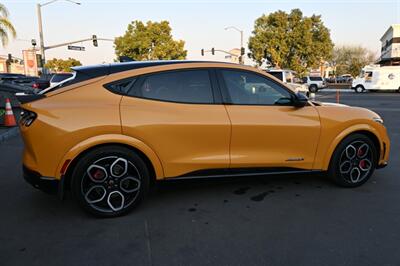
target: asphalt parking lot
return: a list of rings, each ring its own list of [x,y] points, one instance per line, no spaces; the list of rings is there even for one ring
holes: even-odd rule
[[[158,185],[143,204],[129,215],[114,219],[97,219],[83,213],[69,196],[63,201],[34,189],[23,181],[21,167],[22,142],[19,135],[0,144],[0,200],[1,204],[0,225],[0,265],[9,265],[319,265],[399,265],[400,221],[400,94],[390,93],[341,93],[341,103],[366,107],[382,115],[391,137],[392,147],[389,166],[376,172],[370,181],[363,186],[355,189],[346,189],[337,187],[322,177],[313,175],[267,176],[206,180],[165,182]],[[335,92],[322,92],[317,94],[317,100],[335,102]]]

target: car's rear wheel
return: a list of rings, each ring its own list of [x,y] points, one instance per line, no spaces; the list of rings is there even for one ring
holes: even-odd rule
[[[145,196],[149,187],[149,172],[144,162],[139,156],[129,149],[121,146],[104,146],[91,151],[84,155],[78,162],[73,172],[72,181],[72,191],[80,206],[87,211],[97,216],[106,217],[113,217],[125,214],[132,210]]]
[[[310,85],[309,88],[309,92],[314,93],[316,93],[318,91],[318,87],[315,85]]]
[[[328,173],[335,183],[344,187],[356,187],[365,183],[372,175],[377,165],[377,150],[374,144],[369,137],[361,134],[353,134],[344,139],[336,148],[331,160]]]

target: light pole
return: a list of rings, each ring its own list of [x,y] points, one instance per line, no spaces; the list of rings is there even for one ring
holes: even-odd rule
[[[44,66],[45,62],[45,50],[43,33],[42,18],[41,11],[41,7],[51,4],[61,0],[53,0],[42,4],[38,3],[37,6],[37,11],[39,30],[40,45],[41,59],[42,62],[41,62],[43,73],[44,75],[46,71]],[[63,0],[74,4],[81,5],[81,3],[70,0]]]
[[[234,26],[227,26],[229,27],[225,27],[225,30],[233,29],[239,32],[240,34],[240,50],[241,54],[239,58],[239,62],[240,64],[244,64],[243,56],[242,51],[244,50],[243,43],[243,30],[241,30]]]

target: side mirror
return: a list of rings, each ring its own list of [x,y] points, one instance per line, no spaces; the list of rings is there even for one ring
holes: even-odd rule
[[[281,97],[283,98],[279,98],[275,103],[275,105],[286,106],[294,105],[293,104],[293,99],[291,98],[285,97]]]
[[[308,97],[305,95],[299,92],[294,96],[293,102],[295,107],[303,107],[307,105],[308,101]]]

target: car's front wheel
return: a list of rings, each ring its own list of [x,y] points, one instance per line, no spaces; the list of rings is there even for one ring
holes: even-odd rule
[[[125,214],[134,208],[143,199],[147,192],[149,187],[149,173],[145,163],[136,153],[125,147],[112,145],[114,146],[106,146],[95,149],[89,152],[79,159],[72,175],[72,191],[80,206],[92,214],[103,217],[113,217]]]
[[[353,134],[344,139],[336,148],[331,160],[328,173],[335,183],[344,187],[356,187],[361,185],[367,181],[373,173],[377,164],[377,150],[374,144],[369,137],[361,134]]]

